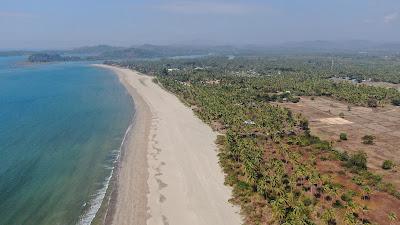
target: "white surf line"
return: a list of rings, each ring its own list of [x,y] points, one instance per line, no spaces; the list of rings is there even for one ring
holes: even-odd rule
[[[111,178],[113,177],[115,166],[119,160],[121,155],[121,151],[127,137],[132,127],[133,122],[132,122],[127,129],[125,133],[122,141],[116,158],[114,162],[113,161],[113,166],[110,174],[106,179],[102,188],[97,191],[93,196],[96,196],[89,202],[90,206],[89,210],[83,215],[77,225],[90,225],[94,219],[101,206],[107,192]]]

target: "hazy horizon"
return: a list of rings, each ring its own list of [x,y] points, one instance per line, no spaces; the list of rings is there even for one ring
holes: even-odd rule
[[[287,2],[276,0],[263,1],[259,0],[244,1],[240,0],[229,1],[225,0],[212,1],[208,0],[191,1],[141,0],[136,1],[122,0],[111,2],[103,0],[98,1],[90,0],[84,2],[76,0],[41,0],[40,3],[29,0],[4,0],[0,9],[0,24],[1,28],[0,43],[0,49],[4,50],[19,49],[62,49],[103,44],[117,46],[131,46],[145,44],[168,45],[172,44],[189,45],[273,45],[289,42],[296,42],[322,40],[334,41],[357,40],[366,40],[376,42],[395,42],[400,39],[400,1],[357,0],[351,1],[344,0],[324,1],[310,0],[306,2],[298,0]]]

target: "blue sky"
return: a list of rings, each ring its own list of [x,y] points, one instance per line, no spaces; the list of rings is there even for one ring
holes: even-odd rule
[[[111,0],[1,0],[0,7],[0,49],[25,48],[67,48],[85,45],[106,44],[125,46],[147,43],[160,44],[271,44],[289,41],[324,40],[342,40],[357,39],[377,41],[400,41],[400,0],[394,0],[229,0]]]

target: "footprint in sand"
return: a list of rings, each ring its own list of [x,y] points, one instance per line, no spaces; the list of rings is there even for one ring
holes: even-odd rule
[[[165,225],[169,225],[169,224],[168,220],[166,216],[162,215],[163,223]]]
[[[157,182],[159,186],[159,190],[160,190],[168,186],[166,183],[165,183],[160,179],[156,179]]]
[[[166,197],[164,195],[160,194],[160,198],[159,199],[160,203],[164,203],[162,202],[166,201]]]

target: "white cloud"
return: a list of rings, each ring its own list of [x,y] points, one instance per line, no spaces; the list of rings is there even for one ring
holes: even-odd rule
[[[399,13],[398,12],[394,12],[394,13],[389,14],[385,16],[384,17],[384,22],[386,23],[390,23],[398,19],[399,15]]]
[[[264,5],[256,5],[235,3],[211,2],[206,2],[184,1],[178,2],[173,2],[166,4],[157,6],[157,8],[163,11],[175,13],[194,14],[244,14],[253,13],[259,11],[264,11],[269,8]]]

